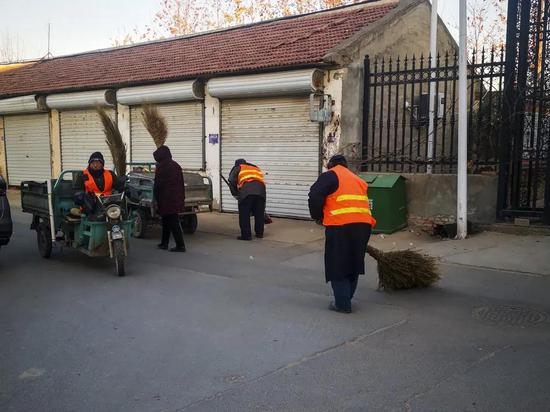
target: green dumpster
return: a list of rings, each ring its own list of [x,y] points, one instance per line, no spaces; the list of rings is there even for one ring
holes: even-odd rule
[[[373,215],[377,221],[376,227],[374,228],[373,233],[380,233],[389,234],[399,230],[407,226],[406,189],[404,177],[398,174],[361,174],[360,177],[368,183],[368,194],[371,210]]]

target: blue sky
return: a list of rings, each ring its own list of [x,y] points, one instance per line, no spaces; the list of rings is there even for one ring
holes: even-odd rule
[[[57,56],[102,48],[111,47],[113,39],[131,30],[135,26],[142,27],[151,22],[161,0],[0,0],[0,41],[8,35],[17,41],[23,59],[31,59],[44,56],[47,50],[47,37],[48,23],[51,23],[51,52]],[[457,26],[458,0],[439,0],[439,12],[444,20]]]

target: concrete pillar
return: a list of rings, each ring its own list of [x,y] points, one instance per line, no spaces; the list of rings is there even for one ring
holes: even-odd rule
[[[130,129],[130,107],[122,104],[117,104],[117,124],[123,140],[126,147],[126,154],[127,162],[131,162],[131,152]]]
[[[332,70],[325,73],[324,84],[324,93],[331,96],[332,102],[332,117],[329,123],[324,126],[323,131],[322,158],[322,166],[324,171],[329,158],[341,151],[340,145],[341,129],[342,103],[342,95],[343,79],[347,69],[340,69],[338,70]]]
[[[60,121],[60,116],[58,110],[52,109],[50,112],[50,137],[51,159],[51,168],[52,178],[57,178],[60,174],[62,170],[61,144]]]
[[[4,123],[4,117],[0,115],[0,173],[5,180],[7,181],[7,161],[5,147]]]
[[[221,113],[220,100],[209,95],[206,89],[204,104],[205,106],[205,137],[206,172],[212,180],[213,188],[214,208],[219,210],[221,198],[220,189],[220,147],[221,132],[220,128],[221,122]]]

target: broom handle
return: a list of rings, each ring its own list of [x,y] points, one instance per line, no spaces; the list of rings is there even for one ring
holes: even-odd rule
[[[220,173],[220,176],[223,180],[228,186],[229,188],[230,186],[230,185],[228,181],[223,175],[223,174]]]

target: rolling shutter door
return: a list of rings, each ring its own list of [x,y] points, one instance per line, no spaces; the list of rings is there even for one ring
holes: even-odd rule
[[[33,115],[4,116],[5,136],[5,142],[8,172],[8,181],[9,185],[18,185],[23,181],[27,180],[44,181],[51,176],[50,140],[49,121],[48,114],[31,114]]]
[[[267,211],[273,215],[293,217],[309,217],[308,204],[308,195],[309,189],[319,175],[319,124],[309,120],[309,100],[305,97],[274,97],[268,98],[224,100],[222,104],[222,140],[221,144],[222,156],[222,172],[227,177],[236,159],[243,158],[259,166],[266,176],[267,190]],[[237,211],[237,204],[226,185],[222,185],[222,209],[226,211]]]
[[[165,117],[168,129],[168,135],[166,144],[170,149],[174,159],[185,169],[196,170],[203,168],[203,104],[199,101],[171,104],[160,104],[156,106],[161,114]],[[132,106],[130,115],[131,139],[131,150],[132,162],[154,162],[153,153],[156,148],[150,135],[143,125],[140,106]]]
[[[106,162],[105,167],[111,169],[113,168],[112,157],[106,141],[102,123],[98,115],[94,109],[87,110],[61,111],[60,116],[62,164],[63,170],[82,170],[87,166],[89,157],[93,152],[99,151],[103,153]],[[114,110],[108,108],[107,113],[112,117],[116,116]]]

